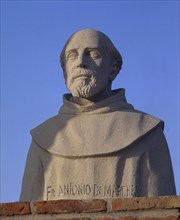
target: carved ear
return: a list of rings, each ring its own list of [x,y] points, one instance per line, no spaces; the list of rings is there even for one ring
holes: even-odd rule
[[[109,76],[109,80],[113,81],[116,77],[119,72],[119,67],[117,63],[118,62],[114,62],[112,66],[112,70]]]

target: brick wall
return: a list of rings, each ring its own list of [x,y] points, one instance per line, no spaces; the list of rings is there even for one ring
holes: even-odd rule
[[[166,196],[164,197],[138,198],[126,199],[99,200],[65,200],[49,201],[27,202],[0,203],[0,220],[45,220],[49,219],[62,220],[68,219],[66,220],[176,220],[180,219],[180,196]]]

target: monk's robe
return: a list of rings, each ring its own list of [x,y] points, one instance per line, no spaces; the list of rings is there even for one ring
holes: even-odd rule
[[[122,198],[160,196],[176,194],[172,166],[169,152],[166,140],[163,133],[164,122],[143,112],[135,110],[133,106],[126,101],[124,88],[113,91],[113,96],[96,103],[92,102],[84,105],[74,103],[70,94],[63,95],[63,105],[60,109],[59,114],[43,123],[31,131],[32,141],[27,158],[20,199],[21,201],[42,200],[73,199]]]

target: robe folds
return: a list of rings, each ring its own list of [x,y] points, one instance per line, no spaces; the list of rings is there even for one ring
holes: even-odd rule
[[[28,153],[20,197],[20,201],[45,200],[70,199],[122,198],[176,195],[172,166],[169,152],[166,140],[163,133],[164,122],[143,112],[135,110],[133,106],[126,101],[124,89],[113,90],[114,95],[106,99],[96,103],[89,103],[85,105],[81,105],[73,102],[70,93],[63,96],[63,105],[60,109],[59,114],[49,119],[31,131],[32,138],[32,142]]]

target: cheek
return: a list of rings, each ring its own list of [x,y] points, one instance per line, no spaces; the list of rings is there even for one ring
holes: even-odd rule
[[[102,69],[106,69],[110,67],[111,63],[110,65],[110,60],[105,58],[103,59],[99,59],[95,61],[97,67]]]
[[[91,65],[98,69],[98,68],[102,68],[103,67],[103,63],[101,59],[97,59],[99,60],[94,60],[92,64]]]
[[[70,65],[66,65],[65,68],[64,73],[64,77],[66,81],[67,79],[68,77],[69,79],[70,74],[71,76],[72,70],[72,69]]]
[[[63,74],[64,78],[66,84],[67,81],[67,75],[66,71],[63,71]]]
[[[65,69],[67,73],[71,74],[74,70],[75,68],[76,70],[76,63],[74,62],[69,62],[65,65]]]

